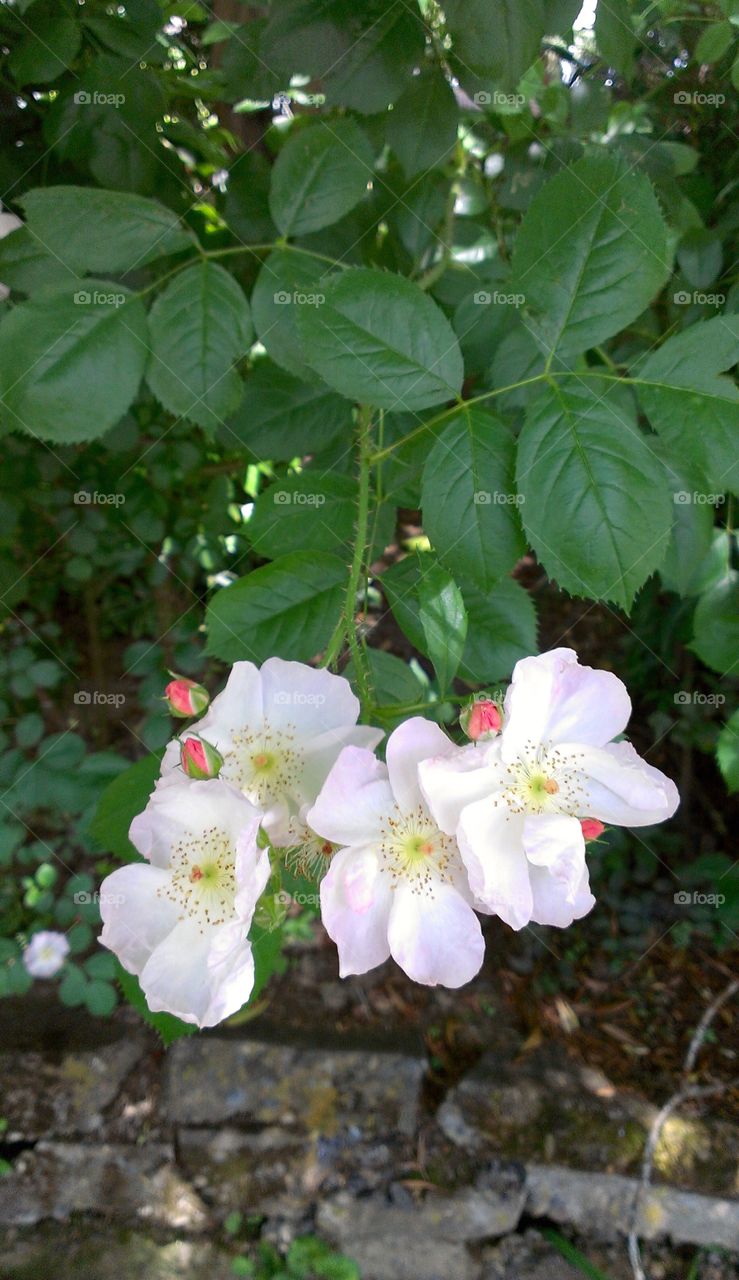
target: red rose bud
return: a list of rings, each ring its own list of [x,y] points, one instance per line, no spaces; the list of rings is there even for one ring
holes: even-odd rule
[[[173,716],[180,718],[189,718],[201,715],[208,705],[210,700],[209,692],[202,686],[188,678],[177,676],[165,687],[165,697],[168,702],[170,711]]]
[[[598,839],[605,830],[604,824],[598,820],[594,819],[585,819],[580,821],[583,837],[586,842]]]
[[[478,699],[469,704],[460,716],[460,724],[463,731],[472,741],[478,741],[490,738],[500,732],[502,725],[502,715],[499,705],[494,701],[487,699]]]
[[[196,735],[190,735],[183,741],[181,747],[180,760],[183,770],[188,777],[198,780],[205,780],[217,777],[224,759],[214,746]]]

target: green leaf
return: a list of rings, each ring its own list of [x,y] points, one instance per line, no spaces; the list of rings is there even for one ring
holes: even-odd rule
[[[155,201],[138,195],[85,187],[59,185],[27,191],[19,200],[27,215],[27,225],[45,249],[73,271],[100,272],[116,274],[132,271],[160,258],[195,247],[194,239],[171,210]]]
[[[401,277],[369,269],[351,268],[325,282],[325,302],[318,306],[300,306],[297,322],[307,360],[329,385],[347,397],[390,410],[419,409],[451,399],[462,390],[463,364],[457,340],[443,312],[415,285]]]
[[[373,151],[366,136],[351,119],[324,121],[297,130],[288,138],[273,167],[270,194],[270,208],[273,219],[282,233],[287,236],[304,235],[335,223],[353,208],[367,193],[367,185],[372,176],[373,164]]]
[[[424,529],[443,563],[454,573],[484,590],[507,574],[526,549],[519,518],[519,496],[515,490],[515,440],[509,429],[497,418],[483,410],[463,408],[445,426],[430,452],[424,469],[421,500]]]
[[[716,749],[717,760],[729,793],[739,792],[739,710],[736,710],[720,732]]]
[[[634,370],[639,400],[653,427],[659,432],[669,449],[671,459],[693,484],[711,487],[720,494],[735,465],[737,434],[739,423],[739,392],[730,378],[719,376],[739,360],[739,315],[723,315],[691,327],[670,338]]]
[[[31,232],[27,226],[22,226],[0,241],[0,279],[10,289],[30,293],[64,283],[78,278],[68,266],[46,251],[41,243]]]
[[[228,184],[225,201],[224,215],[229,226],[242,243],[275,240],[277,233],[269,211],[268,196],[272,168],[265,156],[258,152],[241,152],[229,166]]]
[[[723,252],[721,238],[715,231],[700,227],[695,227],[688,230],[681,239],[677,251],[678,263],[687,281],[699,289],[705,288],[712,283],[720,276],[723,263]]]
[[[476,683],[488,684],[508,677],[517,661],[537,651],[537,628],[535,607],[530,595],[518,582],[507,578],[485,593],[467,587],[463,592],[468,618],[468,634],[462,663],[459,672],[461,678]]]
[[[86,280],[84,289],[73,293],[70,285],[42,292],[13,309],[0,323],[0,388],[5,425],[60,444],[92,439],[103,434],[122,417],[138,392],[148,353],[148,330],[142,302],[123,288],[108,281]]]
[[[150,754],[130,766],[109,784],[102,793],[90,829],[93,838],[101,848],[125,862],[137,860],[140,856],[128,839],[128,832],[133,818],[143,811],[159,775],[162,752]]]
[[[426,701],[427,689],[415,671],[402,659],[383,650],[367,648],[364,653],[369,670],[370,686],[376,707],[407,706]],[[395,715],[390,711],[374,712],[372,717],[381,722],[383,728],[389,731],[408,717],[405,712]],[[356,688],[355,675],[355,666],[352,660],[342,673]]]
[[[667,279],[672,261],[668,230],[648,178],[614,154],[587,155],[548,181],[534,199],[522,223],[513,254],[514,289],[523,293],[535,333],[546,352],[573,356],[606,340],[641,314]]]
[[[515,88],[521,76],[536,58],[541,39],[548,27],[544,0],[446,0],[443,7],[447,27],[452,36],[453,55],[466,66],[486,75],[504,88]]]
[[[197,1029],[194,1025],[183,1022],[174,1016],[166,1013],[154,1013],[150,1011],[136,976],[127,972],[117,963],[117,981],[125,998],[139,1014],[145,1022],[153,1027],[161,1038],[165,1048],[181,1037],[195,1034]]]
[[[73,17],[55,11],[58,6],[48,3],[43,5],[36,4],[29,23],[22,24],[27,32],[8,58],[8,68],[18,85],[52,82],[65,72],[70,70],[81,44],[80,24]]]
[[[467,616],[461,591],[448,573],[440,565],[435,565],[420,579],[418,588],[419,618],[425,637],[425,649],[433,665],[442,697],[448,690],[459,668],[464,650],[468,624]]]
[[[68,1007],[76,1007],[84,1004],[88,982],[83,972],[77,965],[67,962],[64,969],[62,979],[59,986],[58,993],[60,1001]]]
[[[224,96],[226,101],[237,101],[245,99],[269,102],[282,89],[287,89],[290,79],[290,69],[272,52],[264,48],[265,20],[258,18],[235,27],[223,56],[223,68],[226,84]]]
[[[715,510],[711,504],[694,500],[698,495],[687,491],[679,477],[670,477],[670,486],[673,492],[673,519],[672,534],[664,560],[659,569],[660,575],[666,588],[684,597],[700,591],[702,569],[711,549]]]
[[[693,636],[690,647],[706,665],[723,675],[729,673],[736,665],[739,648],[739,572],[730,570],[720,581],[701,596],[695,611],[693,622]]]
[[[672,509],[664,467],[637,425],[630,394],[616,387],[601,396],[575,378],[543,389],[529,411],[519,440],[517,468],[518,490],[526,498],[521,514],[530,542],[550,576],[573,595],[612,600],[627,612],[637,590],[657,567],[664,556],[672,524]]]
[[[368,115],[382,111],[401,95],[415,66],[423,59],[425,31],[420,15],[406,5],[389,6],[382,0],[378,3],[365,3],[361,7],[349,6],[353,21],[344,38],[345,46],[339,57],[332,59],[324,86],[329,100]],[[357,33],[357,17],[365,29]]]
[[[296,320],[300,299],[308,306],[320,307],[325,296],[323,291],[325,268],[320,262],[299,252],[277,250],[266,259],[258,276],[251,298],[252,312],[257,333],[268,354],[279,365],[297,377],[316,383],[315,374],[306,362]]]
[[[288,554],[298,545],[305,550],[328,551],[343,555],[351,543],[356,517],[357,483],[349,477],[328,473],[321,475],[308,470],[298,475],[278,480],[257,499],[253,513],[246,527],[247,536],[257,554],[271,559]]]
[[[442,71],[434,67],[414,77],[389,116],[386,134],[387,140],[401,164],[405,173],[409,177],[444,164],[452,152],[456,143],[459,118],[459,111],[453,91]]]
[[[509,674],[518,659],[536,651],[536,615],[531,597],[516,581],[505,579],[486,592],[481,592],[473,587],[463,587],[463,597],[468,619],[467,638],[459,674],[463,679],[478,683],[495,681]],[[415,557],[410,556],[394,565],[383,573],[380,581],[395,619],[412,644],[422,653],[426,653],[426,641],[421,623],[419,597],[423,582],[436,565],[433,557],[425,553]]]
[[[108,982],[96,979],[89,983],[85,991],[84,1001],[88,1011],[95,1016],[108,1016],[117,1005],[117,995],[114,987]]]
[[[343,435],[348,447],[352,431],[352,406],[349,402],[324,386],[305,382],[280,368],[267,358],[258,361],[246,377],[242,404],[219,434],[226,445],[233,444],[234,437],[256,457],[262,460],[285,461],[311,453],[320,453]]]
[[[283,557],[250,573],[234,584],[218,591],[209,604],[206,621],[208,630],[207,652],[228,662],[247,659],[260,663],[270,656],[307,661],[316,655],[328,641],[339,613],[348,576],[347,566],[333,555],[299,551]]]
[[[45,729],[43,718],[37,712],[30,712],[20,718],[16,725],[15,734],[17,745],[22,749],[27,749],[37,744],[43,736]]]
[[[243,393],[243,384],[234,366],[248,351],[253,335],[249,304],[238,282],[220,265],[205,260],[177,275],[156,300],[150,311],[151,357],[146,376],[149,386],[169,413],[187,418],[211,430],[237,408]]]
[[[712,23],[704,29],[695,47],[695,57],[697,62],[710,65],[718,62],[734,43],[734,29],[730,21],[723,21],[718,23]]]
[[[632,22],[629,0],[608,0],[608,2],[597,6],[595,22],[595,38],[598,51],[609,66],[627,76],[632,73],[637,39]]]

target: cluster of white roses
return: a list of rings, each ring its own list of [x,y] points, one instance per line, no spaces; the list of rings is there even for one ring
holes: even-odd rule
[[[255,975],[248,930],[271,875],[270,853],[300,848],[303,863],[319,870],[322,923],[338,948],[341,976],[365,972],[392,957],[414,981],[456,988],[472,979],[482,965],[484,942],[477,913],[496,914],[516,930],[531,922],[565,927],[593,907],[585,855],[586,840],[601,834],[604,823],[645,826],[670,817],[679,803],[675,785],[624,742],[611,741],[625,729],[632,708],[625,687],[614,674],[580,666],[573,650],[558,649],[518,662],[503,705],[475,702],[466,724],[471,743],[456,746],[435,723],[415,716],[389,735],[384,764],[373,754],[383,732],[357,723],[360,706],[345,678],[272,657],[260,668],[240,661],[202,719],[167,748],[159,780],[146,808],[131,824],[131,840],[146,860],[114,871],[101,885],[102,941],[139,980],[150,1007],[204,1027],[224,1020],[248,1001]],[[200,714],[208,695],[187,681],[169,686],[170,704],[182,714]]]

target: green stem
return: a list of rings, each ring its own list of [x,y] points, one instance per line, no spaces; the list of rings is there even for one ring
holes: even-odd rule
[[[336,661],[345,638],[355,663],[355,676],[360,699],[365,708],[370,704],[369,679],[364,651],[357,637],[355,623],[356,601],[365,564],[368,539],[368,530],[370,499],[370,456],[372,410],[364,406],[359,406],[357,420],[357,442],[359,458],[359,479],[358,504],[353,555],[342,614],[330,640],[321,665],[327,667]]]
[[[247,246],[238,246],[212,250],[200,250],[203,257],[216,259],[246,253],[251,253],[255,256],[261,253],[279,250],[301,254],[326,263],[336,268],[346,269],[347,264],[341,262],[321,253],[278,241]]]
[[[459,401],[428,420],[420,424],[405,436],[370,455],[370,463],[375,464],[426,431],[431,430],[460,411],[523,387],[565,378],[574,378],[581,381],[586,378],[596,378],[626,386],[653,385],[644,379],[616,374],[592,367],[574,372],[570,370],[554,371],[546,369],[541,373],[484,393],[463,401]]]
[[[459,401],[428,420],[422,423],[401,439],[373,453],[369,460],[374,465],[422,433],[433,428],[462,409],[465,409],[494,397],[530,384],[534,384],[544,379],[544,374],[539,374],[534,376],[482,394],[463,401]]]

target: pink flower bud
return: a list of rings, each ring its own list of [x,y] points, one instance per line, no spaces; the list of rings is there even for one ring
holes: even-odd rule
[[[477,741],[489,739],[500,732],[502,725],[502,716],[499,704],[489,699],[482,698],[473,701],[467,706],[460,716],[460,724],[463,731],[472,741]]]
[[[196,735],[190,735],[182,742],[180,760],[183,770],[188,777],[199,780],[204,780],[217,777],[224,759],[213,745]]]
[[[586,842],[598,839],[605,829],[604,824],[596,819],[584,819],[580,821],[583,836]]]
[[[206,708],[210,700],[209,693],[203,686],[188,678],[177,676],[165,687],[165,697],[169,704],[169,708],[172,715],[179,718],[189,718],[200,715]]]

